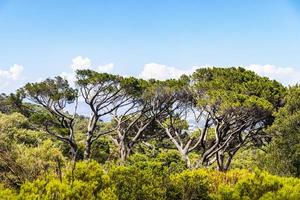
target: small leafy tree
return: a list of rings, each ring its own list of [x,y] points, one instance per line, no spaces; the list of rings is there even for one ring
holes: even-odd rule
[[[24,86],[21,90],[22,93],[24,93],[25,97],[31,101],[43,107],[46,112],[44,113],[37,113],[31,117],[37,121],[37,122],[43,125],[47,133],[62,142],[66,144],[70,147],[70,154],[73,160],[76,158],[77,150],[77,146],[75,138],[74,126],[75,122],[77,107],[78,99],[77,90],[70,87],[67,81],[60,77],[56,77],[53,79],[47,79],[41,82],[35,83],[29,83]],[[74,104],[74,109],[73,113],[69,113],[66,106]]]

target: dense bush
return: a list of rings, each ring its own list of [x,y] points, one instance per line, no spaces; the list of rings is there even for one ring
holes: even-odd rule
[[[146,199],[144,200],[157,199],[165,199],[166,195],[166,188],[164,187],[163,180],[162,176],[155,175],[150,169],[145,169],[143,170],[135,166],[131,166],[125,167],[126,166],[121,166],[111,170],[110,174],[111,180],[111,187],[115,192],[118,199],[123,200]]]
[[[214,196],[217,199],[233,199],[231,200],[238,199],[247,199],[251,200],[266,199],[264,200],[271,199],[299,199],[300,195],[299,179],[291,178],[285,178],[276,176],[263,172],[256,171],[255,173],[251,173],[247,172],[247,176],[241,178],[231,187],[225,184],[220,185],[218,191]]]
[[[183,173],[175,174],[170,176],[170,190],[168,194],[168,199],[175,199],[192,200],[201,199],[205,200],[206,199],[211,199],[209,196],[208,190],[209,186],[208,180],[206,174],[199,170],[196,170],[192,171],[189,170],[185,171],[181,172]]]
[[[278,177],[265,172],[258,171],[252,172],[245,170],[232,170],[225,173],[206,169],[190,170],[188,169],[175,173],[168,174],[163,162],[149,160],[143,160],[139,155],[138,158],[133,158],[141,161],[134,164],[127,164],[120,166],[112,164],[102,166],[94,161],[77,162],[74,166],[72,162],[64,168],[62,177],[58,177],[54,174],[32,181],[28,181],[23,184],[19,190],[10,189],[0,184],[0,199],[44,199],[49,200],[64,199],[68,200],[79,199],[96,199],[115,200],[119,199],[134,200],[179,199],[186,200],[209,199],[229,200],[240,199],[262,200],[273,199],[286,199],[294,200],[300,198],[300,180],[296,178]]]
[[[40,179],[33,182],[27,182],[23,184],[20,190],[19,197],[21,199],[81,199],[84,197],[87,199],[97,199],[98,195],[105,187],[108,177],[105,177],[104,170],[98,163],[94,162],[79,162],[74,166],[72,165],[68,166],[65,175],[62,179],[52,176],[50,176],[44,179]]]

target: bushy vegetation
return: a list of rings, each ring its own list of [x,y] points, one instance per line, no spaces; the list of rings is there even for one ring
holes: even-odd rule
[[[147,200],[154,199],[182,199],[186,200],[197,199],[254,199],[300,199],[300,180],[295,178],[287,178],[271,175],[267,172],[257,171],[252,172],[245,170],[233,170],[225,173],[207,169],[200,169],[194,170],[186,169],[170,173],[170,166],[163,166],[163,163],[149,158],[147,161],[137,161],[139,164],[127,164],[120,166],[114,164],[106,165],[101,165],[94,161],[84,161],[76,163],[75,169],[71,166],[66,167],[63,172],[63,178],[61,179],[54,174],[49,174],[45,177],[41,177],[33,181],[27,181],[21,185],[20,190],[16,190],[5,188],[2,184],[0,194],[2,199],[103,199],[143,199]]]
[[[179,199],[187,200],[206,199],[300,199],[300,114],[300,89],[298,85],[287,88],[278,83],[241,68],[208,68],[197,70],[193,75],[165,81],[136,79],[132,77],[124,77],[87,70],[77,71],[76,87],[71,87],[67,81],[60,77],[36,83],[29,83],[14,94],[0,96],[0,199],[117,199],[131,200],[164,199],[168,200]],[[83,104],[91,116],[84,116],[77,112]]]

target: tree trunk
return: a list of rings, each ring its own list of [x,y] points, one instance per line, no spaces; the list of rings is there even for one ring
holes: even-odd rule
[[[191,169],[192,168],[190,160],[188,155],[187,154],[187,153],[182,152],[182,158],[185,163],[187,168]]]
[[[125,162],[126,158],[126,152],[125,148],[123,144],[121,144],[120,149],[120,156],[121,162]]]
[[[120,137],[120,141],[118,145],[119,149],[119,154],[121,162],[124,163],[127,159],[131,153],[132,151],[132,147],[131,147],[124,141],[124,137],[123,139],[121,138]]]
[[[218,170],[222,172],[226,172],[228,170],[232,160],[233,156],[234,155],[229,154],[227,158],[226,159],[224,153],[219,153],[216,155],[217,157]]]
[[[94,133],[99,117],[98,118],[97,114],[93,113],[89,121],[87,133],[86,131],[86,135],[85,147],[84,154],[84,160],[86,160],[90,159],[91,153],[91,151],[93,140],[92,141]]]
[[[121,140],[120,141],[119,146],[119,150],[120,158],[122,163],[126,161],[124,160],[126,160],[128,156],[127,153],[127,149],[124,139],[123,139]]]
[[[216,154],[217,160],[218,170],[222,172],[224,171],[224,154],[221,152],[217,152]]]
[[[69,141],[70,147],[70,153],[71,159],[75,161],[77,158],[76,159],[77,155],[78,148],[76,143],[72,141]]]
[[[92,134],[89,130],[86,134],[85,150],[84,151],[84,160],[89,160],[91,155],[92,138]]]

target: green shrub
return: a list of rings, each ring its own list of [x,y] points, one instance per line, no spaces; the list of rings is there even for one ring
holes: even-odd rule
[[[262,196],[261,200],[293,200],[300,199],[300,183],[294,185],[290,183],[286,183],[280,190],[273,192],[269,192]]]
[[[186,170],[179,172],[169,174],[169,170],[163,162],[155,161],[141,155],[136,155],[129,160],[125,165],[119,166],[111,164],[106,172],[103,167],[95,161],[85,161],[77,162],[75,166],[71,163],[64,168],[61,178],[54,174],[32,181],[28,181],[23,184],[18,192],[0,185],[0,200],[20,199],[21,200],[29,199],[35,200],[39,199],[52,200],[77,200],[81,199],[92,200],[180,200],[206,200],[210,199],[225,200],[286,200],[293,200],[300,199],[300,180],[296,178],[281,177],[272,175],[266,172],[257,171],[251,172],[244,170],[231,170],[225,173],[210,169]]]
[[[158,155],[155,159],[157,161],[161,163],[166,169],[166,170],[169,174],[172,173],[180,172],[186,169],[186,165],[184,161],[182,161],[182,159],[177,150],[168,150],[160,153]]]
[[[120,166],[112,169],[109,174],[112,182],[112,187],[115,188],[116,194],[119,200],[134,200],[138,199],[149,200],[154,200],[165,199],[166,191],[164,186],[162,177],[154,174],[150,168],[141,169],[136,166],[130,166],[126,167],[124,166]]]
[[[99,200],[118,200],[118,198],[115,192],[115,189],[109,188],[107,188],[105,189],[98,194],[98,196]]]
[[[76,163],[74,170],[71,164],[65,173],[65,177],[61,180],[55,177],[51,176],[44,180],[37,180],[33,182],[28,182],[22,185],[19,196],[20,196],[20,199],[42,199],[49,200],[64,199],[69,200],[78,199],[78,200],[83,198],[88,199],[97,199],[98,193],[104,189],[108,183],[109,179],[105,174],[103,169],[96,161],[89,162],[80,162]]]
[[[240,177],[234,185],[224,183],[220,185],[218,191],[211,195],[214,199],[227,200],[236,200],[240,199],[255,200],[270,200],[268,199],[275,200],[291,200],[300,199],[300,180],[295,178],[282,177],[271,175],[266,172],[257,171],[253,173],[246,172],[247,176]],[[224,175],[228,177],[228,174]],[[240,169],[236,171],[241,171]]]
[[[4,185],[0,184],[0,199],[3,200],[15,200],[17,197],[16,193],[12,190],[4,187]]]
[[[211,199],[208,192],[209,188],[209,185],[206,174],[203,170],[186,170],[184,172],[170,176],[170,184],[168,192],[168,199],[179,199],[186,200]]]
[[[252,175],[240,180],[236,185],[234,189],[238,191],[241,198],[249,199],[253,200],[260,199],[265,193],[278,191],[281,187],[282,189],[282,184],[278,178],[274,176],[272,176],[264,172],[257,172],[253,174]]]
[[[233,190],[235,189],[227,185],[220,185],[218,189],[218,193],[214,194],[212,194],[210,195],[214,198],[212,199],[225,200],[238,200],[240,199],[239,194],[236,190]]]

